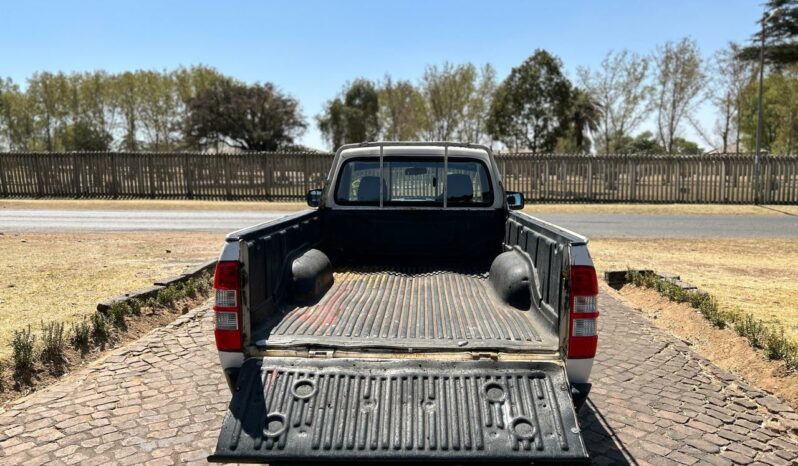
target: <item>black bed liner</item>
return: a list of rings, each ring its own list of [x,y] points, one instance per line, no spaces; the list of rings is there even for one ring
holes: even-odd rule
[[[400,360],[376,361],[346,359],[254,358],[245,362],[219,437],[215,453],[208,460],[218,462],[308,462],[375,461],[379,462],[440,461],[462,463],[492,461],[544,464],[554,463],[587,464],[587,453],[578,429],[566,379],[561,366],[550,362],[500,362],[488,360],[464,362]]]
[[[557,349],[557,337],[538,323],[539,315],[534,311],[517,309],[498,300],[491,291],[487,272],[479,270],[443,270],[412,268],[357,267],[335,273],[334,283],[319,302],[308,306],[285,306],[277,318],[258,331],[258,346],[276,347],[298,345],[320,345],[338,347],[427,348],[437,349],[456,348],[499,348],[507,350]]]

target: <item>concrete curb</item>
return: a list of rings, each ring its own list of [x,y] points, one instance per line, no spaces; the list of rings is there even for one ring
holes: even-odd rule
[[[160,290],[168,286],[185,282],[206,272],[211,273],[216,264],[217,260],[213,260],[201,264],[190,269],[180,275],[158,280],[152,286],[133,291],[104,300],[97,304],[97,311],[105,313],[115,304],[121,302],[127,302],[136,299],[143,301],[156,296]]]

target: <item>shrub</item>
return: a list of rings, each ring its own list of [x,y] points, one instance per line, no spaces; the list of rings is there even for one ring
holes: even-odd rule
[[[135,298],[128,301],[128,306],[130,314],[137,316],[141,315],[142,302],[138,299],[135,299]]]
[[[12,356],[15,370],[15,374],[28,374],[33,370],[34,356],[34,349],[36,337],[32,332],[30,325],[26,329],[13,331],[12,348]]]
[[[763,322],[756,319],[748,313],[745,317],[737,321],[734,326],[735,331],[740,335],[748,339],[752,346],[761,349],[765,346],[766,338],[766,328]]]
[[[210,291],[212,287],[212,276],[208,272],[204,272],[196,278],[195,283],[195,287],[199,295],[207,295]]]
[[[164,288],[159,291],[156,297],[157,304],[162,307],[171,307],[171,306],[175,300],[176,294],[175,287],[169,286]]]
[[[129,308],[127,303],[123,301],[119,301],[110,306],[107,312],[107,320],[116,328],[123,330],[127,328],[126,321],[126,316],[129,312]]]
[[[108,332],[108,322],[106,316],[102,312],[96,311],[92,316],[91,320],[92,326],[92,332],[95,340],[99,342],[103,342],[107,340],[109,335]]]
[[[74,323],[72,327],[72,344],[74,348],[84,351],[88,349],[89,344],[92,331],[91,325],[85,317],[81,322]]]
[[[158,303],[155,298],[151,297],[145,301],[144,306],[151,309],[154,309],[158,307]]]
[[[722,328],[732,323],[736,333],[746,338],[754,348],[763,349],[765,354],[769,359],[785,361],[787,367],[794,370],[798,369],[798,343],[785,336],[783,329],[776,329],[755,318],[749,314],[743,314],[739,311],[724,310],[719,307],[714,296],[704,292],[687,291],[667,280],[662,279],[652,274],[641,273],[637,271],[628,270],[626,276],[628,282],[640,287],[653,288],[661,294],[676,302],[687,303],[702,314],[712,325]]]
[[[65,327],[64,323],[58,322],[51,322],[47,323],[41,322],[43,348],[41,354],[42,360],[54,363],[60,363],[64,361],[64,352],[66,344],[66,340]]]

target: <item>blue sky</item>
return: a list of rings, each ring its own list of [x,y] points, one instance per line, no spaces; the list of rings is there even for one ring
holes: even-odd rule
[[[478,65],[489,62],[495,67],[500,79],[539,47],[560,56],[572,80],[577,66],[596,66],[608,51],[626,48],[643,53],[651,52],[658,44],[686,36],[694,37],[706,57],[732,40],[745,42],[755,30],[755,21],[762,11],[761,2],[749,0],[587,1],[471,1],[467,0],[347,1],[93,1],[0,1],[0,74],[21,82],[35,71],[79,71],[103,69],[113,72],[131,69],[172,69],[180,65],[204,64],[216,67],[224,73],[246,81],[272,81],[299,100],[311,126],[301,141],[315,147],[324,147],[313,120],[325,101],[334,96],[346,81],[360,76],[376,80],[389,73],[396,78],[418,80],[427,64],[472,62]],[[705,126],[711,127],[715,117],[705,107],[699,114]]]

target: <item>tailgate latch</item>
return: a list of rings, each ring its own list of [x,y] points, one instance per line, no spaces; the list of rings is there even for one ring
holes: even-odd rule
[[[476,360],[482,360],[487,359],[496,361],[497,359],[498,361],[498,356],[499,356],[497,352],[472,352],[472,358]]]

